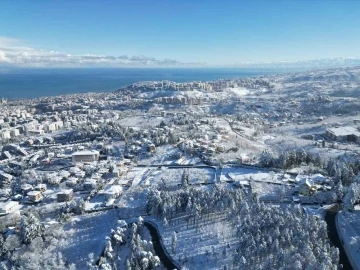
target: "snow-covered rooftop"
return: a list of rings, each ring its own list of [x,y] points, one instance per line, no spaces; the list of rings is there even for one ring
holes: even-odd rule
[[[352,135],[359,136],[360,138],[360,133],[357,129],[353,127],[348,127],[349,126],[345,127],[329,128],[328,131],[332,133],[336,136],[343,136]]]
[[[94,150],[87,150],[85,151],[81,151],[75,152],[71,155],[75,156],[79,156],[90,155],[99,155],[99,152]]]

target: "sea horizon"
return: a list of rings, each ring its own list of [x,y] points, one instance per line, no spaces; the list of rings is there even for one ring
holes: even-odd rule
[[[222,79],[241,78],[261,76],[283,73],[299,71],[298,69],[260,68],[218,68],[208,67],[202,68],[196,67],[186,68],[182,67],[170,68],[132,68],[30,68],[14,69],[0,68],[0,98],[5,98],[10,100],[14,100],[30,98],[37,98],[47,96],[55,96],[91,92],[111,92],[133,83],[144,81],[155,81],[166,80],[178,82],[203,81],[210,81]]]

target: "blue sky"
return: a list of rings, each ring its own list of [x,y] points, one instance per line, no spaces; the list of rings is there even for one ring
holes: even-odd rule
[[[0,47],[16,47],[18,52],[24,47],[32,49],[24,56],[29,58],[29,54],[42,50],[48,52],[52,51],[75,55],[137,56],[141,55],[158,59],[174,59],[184,63],[203,62],[212,65],[230,65],[234,63],[266,61],[301,60],[338,57],[359,57],[360,37],[358,28],[360,24],[360,1],[353,0],[290,0],[286,1],[276,0],[259,1],[253,0],[223,1],[202,0],[160,1],[155,0],[139,1],[98,1],[92,0],[64,1],[12,1],[2,0],[0,6]],[[9,63],[13,60],[10,49],[0,52],[0,59]]]

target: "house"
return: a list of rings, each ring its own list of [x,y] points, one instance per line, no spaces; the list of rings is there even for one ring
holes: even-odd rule
[[[60,172],[61,177],[65,179],[69,178],[71,174],[70,173],[70,172],[64,170]]]
[[[56,124],[54,123],[45,123],[44,126],[44,130],[48,132],[51,132],[56,130]]]
[[[156,150],[155,145],[151,143],[151,144],[148,145],[147,150],[150,152],[154,152]]]
[[[57,176],[52,177],[48,179],[48,183],[52,185],[58,185],[60,184],[62,179],[60,178],[62,177],[55,175]]]
[[[23,156],[28,156],[28,152],[23,148],[20,147],[18,150],[18,153]]]
[[[44,130],[29,130],[27,131],[28,135],[43,135],[44,134]]]
[[[78,178],[74,177],[70,177],[67,181],[66,179],[66,183],[65,181],[67,187],[73,187],[77,185],[78,183]]]
[[[119,177],[120,175],[121,170],[118,168],[114,168],[112,173],[113,177]]]
[[[327,129],[325,135],[331,139],[336,141],[343,142],[353,142],[360,143],[360,132],[356,128],[347,126],[348,127],[339,127],[331,128]]]
[[[326,177],[320,174],[316,174],[311,176],[311,180],[316,184],[321,185],[325,185],[323,184],[329,183],[330,180]]]
[[[37,184],[39,185],[35,186],[35,190],[37,191],[44,192],[48,189],[47,188],[46,184]]]
[[[65,190],[63,190],[57,194],[57,201],[60,202],[64,202],[71,201],[73,198],[73,190],[69,189]]]
[[[11,137],[16,137],[20,135],[20,133],[18,129],[14,128],[15,129],[10,130]]]
[[[249,163],[250,159],[247,155],[243,154],[242,154],[240,159],[239,159],[242,164],[244,164]]]
[[[6,140],[6,139],[10,139],[11,138],[11,134],[9,130],[5,130],[1,132],[1,139]]]
[[[13,178],[13,176],[4,172],[1,172],[0,170],[0,187],[3,188],[6,186],[8,186],[11,182]]]
[[[104,168],[100,168],[98,172],[99,174],[103,175],[104,174],[108,174],[109,173],[109,169],[102,167]]]
[[[36,137],[35,139],[34,137],[33,143],[36,144],[42,144],[43,142],[43,138],[41,137]]]
[[[26,194],[33,190],[33,186],[29,184],[25,184],[21,185],[21,192],[24,194]]]
[[[312,184],[308,179],[304,179],[300,182],[298,192],[301,195],[308,196],[314,193],[316,190],[317,189],[316,186],[312,185]]]
[[[32,140],[31,138],[27,140],[23,143],[27,146],[30,146],[34,144],[33,138]]]
[[[82,178],[85,177],[86,173],[83,171],[80,171],[76,172],[74,176],[78,178]]]
[[[95,189],[97,186],[97,181],[94,179],[88,179],[90,180],[86,180],[83,184],[83,188],[87,190]]]
[[[108,187],[103,191],[103,195],[104,193],[106,199],[114,199],[120,196],[122,192],[122,187],[119,185],[113,185]]]
[[[15,201],[7,201],[9,202],[0,203],[0,215],[8,214],[13,212],[19,209],[19,202]]]
[[[27,195],[29,199],[29,201],[34,202],[38,202],[42,200],[43,198],[42,193],[39,191],[29,191]]]

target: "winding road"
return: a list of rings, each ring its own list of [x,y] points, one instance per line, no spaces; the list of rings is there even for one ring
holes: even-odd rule
[[[162,240],[160,235],[156,227],[151,223],[147,221],[144,221],[144,225],[148,228],[149,231],[151,236],[154,249],[156,254],[166,269],[170,270],[179,269],[172,260],[165,249],[164,249],[162,244],[161,242]]]
[[[340,254],[340,258],[339,263],[342,264],[343,268],[349,270],[353,269],[348,258],[346,253],[344,249],[338,234],[336,226],[336,215],[339,210],[338,204],[326,211],[325,220],[327,224],[328,232],[328,236],[331,242],[335,247],[339,248]]]

